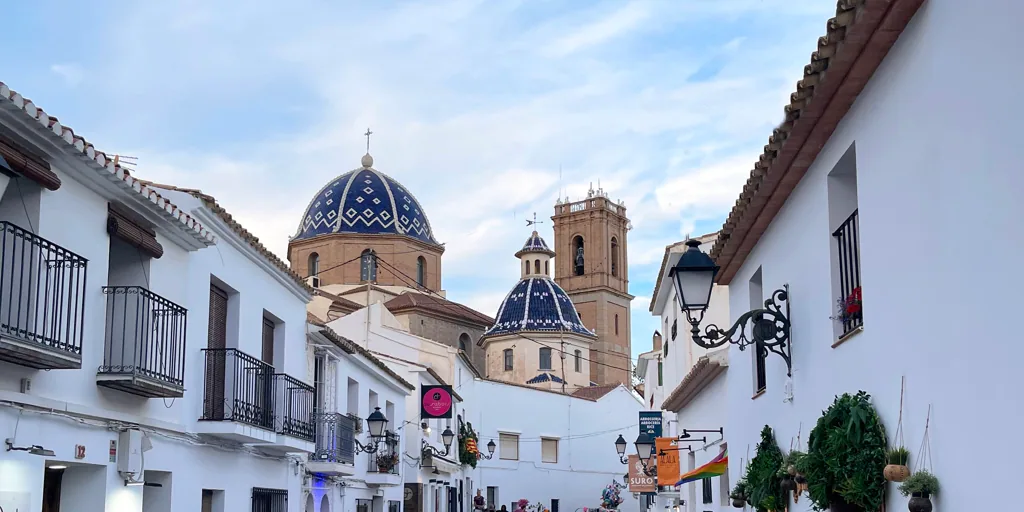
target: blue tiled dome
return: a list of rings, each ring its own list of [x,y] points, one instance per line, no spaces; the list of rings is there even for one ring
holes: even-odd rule
[[[320,235],[334,233],[382,234],[405,235],[430,244],[439,244],[433,237],[429,222],[423,210],[412,194],[396,181],[371,167],[367,166],[341,175],[327,184],[316,194],[305,212],[294,240],[308,239]]]
[[[521,249],[514,255],[517,257],[527,253],[543,253],[553,257],[555,256],[555,252],[549,248],[543,238],[541,238],[537,231],[534,231],[530,237],[525,243],[522,249]]]
[[[563,289],[550,278],[541,276],[522,278],[503,301],[497,314],[495,324],[483,334],[487,337],[530,332],[566,332],[591,337],[596,335],[583,325],[572,302]]]

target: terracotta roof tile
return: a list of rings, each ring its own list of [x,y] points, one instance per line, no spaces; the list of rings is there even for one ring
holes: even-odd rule
[[[143,180],[138,180],[151,187],[183,192],[191,195],[201,200],[203,204],[222,220],[233,231],[265,258],[274,266],[289,276],[298,284],[310,294],[314,293],[314,289],[308,285],[303,277],[291,270],[290,266],[263,245],[256,236],[251,233],[239,223],[218,203],[214,197],[197,189],[184,188],[171,185],[161,184]]]
[[[490,378],[483,378],[482,380],[498,384],[506,385],[528,389],[540,392],[551,393],[573,398],[596,402],[596,399],[583,396],[579,396],[569,393],[563,393],[557,390],[540,388],[524,384],[506,381]]]
[[[215,236],[193,217],[163,197],[151,187],[132,176],[127,169],[119,165],[117,155],[109,155],[98,150],[81,136],[75,134],[71,128],[62,125],[57,118],[49,115],[31,101],[15,91],[11,90],[6,84],[0,81],[0,108],[7,102],[40,125],[62,141],[66,149],[75,152],[84,160],[89,161],[92,168],[102,171],[121,184],[122,188],[133,191],[147,201],[165,217],[177,221],[181,230],[203,245],[209,246],[214,244],[216,240]]]
[[[414,385],[408,382],[378,358],[370,352],[356,343],[341,336],[328,327],[323,327],[319,332],[348,354],[357,354],[361,355],[394,379],[400,384],[411,391],[417,389]],[[316,325],[320,326],[314,322],[310,322]]]
[[[406,292],[386,302],[384,306],[393,313],[410,309],[418,309],[445,316],[458,318],[474,324],[489,327],[494,324],[494,319],[464,305],[434,296],[415,292]]]
[[[585,398],[594,400],[598,400],[619,387],[622,384],[614,384],[608,385],[583,387],[576,390],[572,393],[573,396],[581,398]]]
[[[666,398],[663,402],[661,409],[678,412],[690,402],[719,375],[728,368],[715,361],[710,360],[707,356],[703,356],[698,361],[672,392]]]
[[[924,0],[838,0],[835,16],[828,21],[825,36],[819,38],[817,48],[784,109],[786,119],[772,133],[731,211],[710,254],[722,268],[717,280],[722,284],[728,284],[751,250],[800,180],[851,105]]]

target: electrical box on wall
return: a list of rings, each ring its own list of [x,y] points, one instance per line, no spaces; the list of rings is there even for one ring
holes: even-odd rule
[[[117,469],[120,473],[140,476],[143,469],[142,459],[143,447],[143,434],[141,430],[130,429],[120,432],[119,437],[119,442],[120,448],[117,455]]]

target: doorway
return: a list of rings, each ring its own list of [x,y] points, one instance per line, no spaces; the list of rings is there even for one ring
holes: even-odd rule
[[[60,501],[61,487],[64,469],[56,469],[46,468],[44,476],[42,507],[42,512],[60,512]]]

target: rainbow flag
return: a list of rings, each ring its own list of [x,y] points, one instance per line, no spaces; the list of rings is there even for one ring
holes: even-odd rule
[[[709,462],[691,471],[680,476],[680,480],[675,485],[679,485],[698,480],[722,475],[727,471],[728,465],[728,459],[727,450]]]

